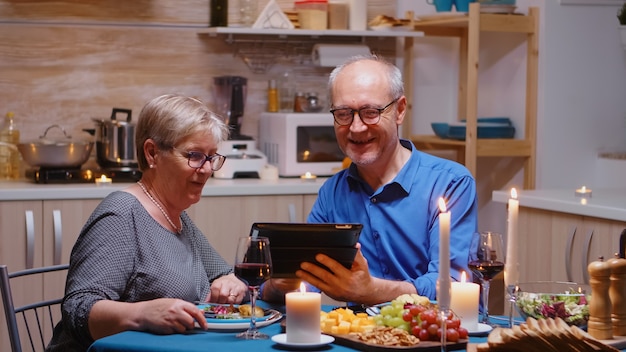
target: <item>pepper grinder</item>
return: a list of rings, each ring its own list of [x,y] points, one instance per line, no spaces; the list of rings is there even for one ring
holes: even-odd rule
[[[612,331],[611,310],[612,308],[609,294],[611,271],[609,263],[604,261],[602,256],[599,260],[592,262],[588,266],[588,270],[590,277],[590,284],[592,291],[591,298],[589,304],[589,311],[590,315],[588,323],[588,333],[593,337],[601,340],[612,339],[613,336]]]
[[[611,314],[613,330],[613,335],[618,336],[626,336],[626,259],[619,257],[619,253],[616,253],[614,258],[608,261],[611,270],[609,294],[612,306],[612,314]]]

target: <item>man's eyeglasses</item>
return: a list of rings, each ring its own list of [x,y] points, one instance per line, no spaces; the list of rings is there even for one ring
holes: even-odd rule
[[[377,124],[380,120],[381,113],[385,111],[389,107],[396,102],[397,102],[398,98],[396,98],[388,104],[382,108],[365,107],[357,110],[349,108],[344,108],[334,109],[330,110],[334,117],[335,122],[339,125],[344,126],[351,125],[353,121],[354,117],[354,113],[358,113],[361,120],[364,124],[369,125],[373,125]]]
[[[218,171],[223,165],[227,157],[219,154],[207,155],[201,152],[193,151],[185,152],[187,151],[181,151],[183,155],[188,159],[188,164],[191,168],[198,169],[203,167],[206,162],[209,162],[211,167],[211,171]]]

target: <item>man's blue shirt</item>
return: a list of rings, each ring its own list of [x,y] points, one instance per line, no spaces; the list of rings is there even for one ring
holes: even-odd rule
[[[318,197],[306,221],[313,223],[362,223],[363,229],[359,240],[363,254],[367,260],[371,276],[386,279],[412,281],[419,294],[435,300],[439,261],[439,216],[438,198],[443,197],[451,214],[450,248],[451,276],[458,281],[463,270],[470,274],[467,266],[471,234],[477,231],[477,208],[475,179],[465,167],[455,162],[418,151],[410,141],[401,140],[401,144],[411,151],[411,157],[392,182],[374,190],[360,178],[354,164],[349,168],[341,171],[326,181],[319,190]]]

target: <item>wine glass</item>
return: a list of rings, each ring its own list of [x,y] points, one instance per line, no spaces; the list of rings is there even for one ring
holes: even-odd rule
[[[505,264],[505,253],[503,243],[502,234],[493,232],[478,232],[473,234],[470,249],[468,268],[480,279],[482,290],[482,297],[484,311],[482,323],[490,325],[488,309],[488,305],[490,282],[496,275],[504,270]]]
[[[250,293],[251,316],[250,321],[250,325],[247,331],[237,334],[237,338],[250,339],[268,339],[269,336],[260,332],[256,327],[256,301],[259,287],[262,283],[270,278],[272,271],[272,262],[271,260],[269,239],[265,237],[251,236],[247,236],[239,238],[236,251],[234,273],[241,280],[248,286]]]

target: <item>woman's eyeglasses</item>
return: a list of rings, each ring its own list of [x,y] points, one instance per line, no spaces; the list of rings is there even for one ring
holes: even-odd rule
[[[349,108],[344,108],[334,109],[330,110],[334,117],[335,122],[339,125],[343,126],[347,126],[352,124],[354,117],[354,113],[358,113],[361,120],[364,124],[369,125],[373,125],[377,124],[380,120],[381,113],[385,111],[389,107],[396,102],[397,102],[398,98],[396,98],[388,104],[382,108],[365,107],[357,110]]]
[[[227,157],[217,153],[211,155],[207,155],[201,152],[193,151],[181,151],[184,157],[188,158],[188,164],[191,168],[198,169],[203,167],[206,162],[210,162],[211,170],[214,171],[218,171],[223,165]]]

